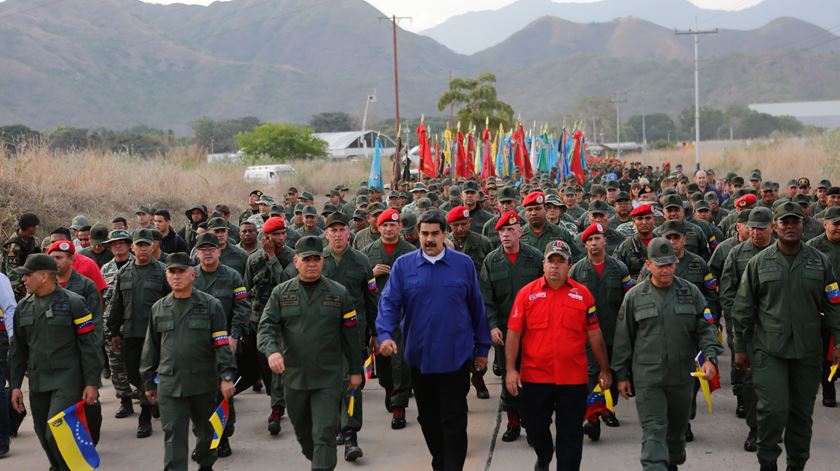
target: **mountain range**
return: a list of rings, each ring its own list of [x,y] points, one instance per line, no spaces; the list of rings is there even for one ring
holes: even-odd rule
[[[720,28],[744,30],[756,29],[780,17],[793,17],[826,28],[840,29],[840,2],[833,0],[765,0],[753,6],[735,11],[703,9],[686,0],[601,0],[589,3],[569,2],[558,0],[519,0],[500,9],[470,12],[454,16],[435,26],[420,32],[459,53],[471,54],[500,43],[538,18],[545,16],[552,16],[579,23],[608,22],[618,18],[632,17],[648,21],[670,29],[687,29],[694,26],[695,17],[702,29]]]
[[[368,93],[378,90],[368,123],[394,116],[392,24],[364,0],[236,0],[203,6],[146,4],[137,0],[8,0],[0,5],[0,124],[22,123],[43,130],[63,125],[118,128],[142,124],[189,134],[191,122],[199,117],[226,118],[250,115],[269,121],[307,122],[311,115],[325,111],[342,111],[361,115]],[[662,111],[676,113],[693,103],[693,48],[690,36],[674,36],[672,30],[635,17],[596,23],[581,23],[547,16],[536,19],[498,44],[471,55],[458,54],[433,39],[402,30],[398,32],[400,105],[403,116],[435,115],[437,99],[447,87],[448,75],[467,77],[486,71],[496,73],[499,98],[510,103],[525,120],[562,120],[582,97],[628,91],[625,113]],[[705,105],[721,107],[765,101],[836,99],[840,64],[840,40],[828,30],[794,18],[779,18],[750,31],[722,30],[701,40],[702,96]]]

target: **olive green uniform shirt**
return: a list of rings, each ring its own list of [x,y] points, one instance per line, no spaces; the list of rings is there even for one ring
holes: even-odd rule
[[[718,291],[718,280],[712,275],[707,263],[700,257],[688,251],[684,251],[683,257],[678,259],[675,272],[675,276],[692,283],[701,291],[708,307],[714,316],[715,320],[719,320],[721,313],[721,309]],[[646,267],[643,267],[640,273],[640,279],[647,278],[649,273]]]
[[[599,324],[605,341],[608,347],[612,346],[615,333],[617,316],[626,292],[634,285],[626,265],[612,257],[606,256],[602,275],[598,276],[598,271],[588,257],[581,260],[574,264],[569,273],[569,277],[587,287],[594,297]]]
[[[92,247],[88,247],[79,251],[80,254],[88,257],[92,259],[97,265],[100,269],[108,262],[113,259],[113,254],[107,248],[102,252],[98,254],[93,251]]]
[[[152,305],[171,291],[166,279],[164,264],[157,260],[152,259],[147,265],[139,266],[134,263],[130,263],[122,267],[116,277],[116,284],[114,288],[114,294],[110,304],[110,311],[107,327],[112,337],[139,338],[144,338],[147,331]]]
[[[542,253],[549,242],[557,240],[565,241],[570,247],[572,254],[572,262],[575,262],[583,258],[584,253],[575,241],[573,237],[568,231],[550,223],[546,222],[541,233],[537,236],[530,224],[526,224],[522,231],[521,242],[535,248]]]
[[[362,251],[369,245],[375,241],[381,239],[381,233],[377,231],[378,232],[373,232],[370,227],[366,227],[366,228],[360,231],[355,235],[352,246],[357,250]]]
[[[248,292],[243,279],[235,270],[220,263],[215,272],[206,272],[199,266],[195,267],[196,277],[193,283],[193,288],[199,290],[212,296],[220,302],[226,321],[226,327],[231,337],[238,339],[248,334],[251,314],[251,309],[248,299]]]
[[[417,247],[401,238],[399,238],[397,244],[389,256],[381,238],[366,247],[363,252],[368,258],[372,267],[381,264],[392,267],[397,258],[418,249]],[[389,274],[383,274],[376,277],[377,288],[380,293],[384,288],[390,276]]]
[[[447,234],[447,238],[452,242],[456,251],[463,253],[471,258],[476,268],[476,272],[480,273],[482,263],[487,255],[493,250],[490,240],[486,237],[476,232],[471,231],[463,241],[457,241],[452,233]]]
[[[611,255],[626,265],[632,280],[637,281],[647,258],[647,251],[646,247],[638,235],[633,235],[626,238],[615,250]]]
[[[4,243],[1,261],[2,270],[8,277],[12,286],[16,300],[19,301],[27,295],[23,280],[22,275],[15,272],[14,269],[23,266],[27,257],[31,254],[41,252],[40,247],[40,240],[33,236],[25,238],[16,235]]]
[[[484,259],[479,276],[479,283],[488,319],[488,325],[490,330],[497,328],[505,331],[510,313],[517,294],[523,286],[543,276],[542,252],[531,246],[520,242],[520,249],[514,264],[510,262],[502,247],[495,249]]]

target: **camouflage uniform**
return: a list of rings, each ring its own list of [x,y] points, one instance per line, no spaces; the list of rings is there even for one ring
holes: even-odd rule
[[[127,371],[122,355],[118,352],[113,350],[111,345],[109,331],[105,330],[107,337],[104,343],[106,353],[111,373],[111,379],[117,398],[132,398],[132,393],[131,385],[128,380]],[[111,260],[101,267],[101,271],[107,287],[103,293],[103,299],[105,307],[103,317],[103,325],[107,325],[111,310],[111,301],[113,297],[116,280],[119,269],[115,260]],[[126,264],[132,264],[134,259],[133,255],[129,254],[129,258]]]
[[[15,273],[13,269],[23,266],[28,255],[41,252],[40,247],[40,240],[34,236],[23,239],[20,235],[16,235],[6,242],[3,247],[2,260],[2,270],[8,276],[12,286],[16,301],[19,301],[26,296],[26,291],[23,284],[22,275]]]

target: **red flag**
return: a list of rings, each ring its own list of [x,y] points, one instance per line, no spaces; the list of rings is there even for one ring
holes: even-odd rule
[[[470,178],[475,175],[475,143],[473,133],[469,132],[467,136],[468,140],[467,149],[467,170]]]
[[[515,143],[514,164],[520,168],[525,179],[530,180],[533,176],[533,170],[531,166],[530,159],[528,158],[525,140],[525,133],[522,124],[520,124],[514,133],[513,138]]]
[[[436,168],[432,159],[431,152],[429,145],[427,133],[424,123],[421,122],[416,130],[418,137],[419,150],[418,150],[420,162],[419,170],[426,175],[432,178],[438,177],[437,176]]]
[[[457,136],[456,159],[456,177],[460,177],[469,178],[469,172],[467,166],[467,155],[466,150],[464,144],[464,136],[462,132],[458,130]]]
[[[585,181],[585,177],[583,167],[583,160],[585,152],[583,144],[583,133],[579,130],[574,133],[573,138],[574,142],[570,165],[570,170],[574,173],[579,185],[583,185]]]
[[[490,141],[491,137],[490,131],[486,128],[485,128],[482,134],[483,147],[482,145],[483,153],[483,164],[481,178],[485,179],[492,176],[495,177],[495,167],[492,162],[491,151],[492,150]]]

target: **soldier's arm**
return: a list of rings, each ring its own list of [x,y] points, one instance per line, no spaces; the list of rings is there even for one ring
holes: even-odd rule
[[[259,350],[267,357],[274,353],[282,353],[284,348],[282,333],[282,312],[280,302],[280,294],[279,289],[275,287],[272,291],[268,301],[264,309],[258,326],[257,335],[257,345]]]
[[[232,294],[233,298],[233,311],[231,323],[230,335],[236,338],[245,337],[249,332],[251,309],[249,301],[249,292],[241,276],[233,270],[231,270],[234,279],[233,282],[234,290]]]
[[[482,298],[484,302],[489,330],[499,328],[498,313],[497,307],[494,301],[492,284],[490,280],[490,271],[489,258],[488,256],[482,264],[482,268],[479,277],[479,286]]]
[[[156,327],[156,313],[158,309],[157,302],[152,308],[142,351],[139,371],[144,385],[144,389],[148,391],[156,391],[157,385],[154,380],[158,369],[160,357],[161,336]]]
[[[718,323],[721,315],[721,305],[718,291],[719,287],[717,278],[710,271],[707,264],[704,262],[704,284],[703,295],[707,305],[713,314],[715,321]]]
[[[698,244],[699,248],[699,254],[703,259],[704,261],[708,261],[711,257],[711,251],[707,240],[705,234],[701,228],[697,233]]]
[[[635,341],[635,323],[632,306],[632,298],[625,297],[619,310],[616,323],[616,328],[613,343],[611,367],[616,373],[616,381],[629,381],[632,363],[633,347]]]
[[[23,381],[27,365],[29,354],[29,346],[25,331],[20,328],[20,316],[16,315],[13,320],[15,334],[9,348],[8,358],[9,366],[9,379],[10,389],[20,389]]]
[[[738,287],[739,280],[737,276],[737,271],[735,265],[734,250],[729,253],[724,262],[719,281],[719,299],[722,311],[727,323],[731,321],[731,313]]]
[[[833,336],[835,347],[840,344],[840,297],[836,296],[829,296],[829,294],[839,294],[831,291],[840,289],[837,278],[834,274],[828,257],[824,257],[826,269],[824,271],[824,280],[826,296],[822,301],[822,311],[825,317],[825,321]],[[834,268],[835,271],[840,268]]]
[[[365,263],[364,267],[365,271],[363,291],[364,295],[366,318],[366,323],[368,331],[366,334],[370,336],[376,336],[376,332],[375,325],[378,313],[379,291],[372,269],[369,259],[365,256]]]
[[[342,295],[341,322],[341,345],[344,357],[348,362],[349,374],[354,375],[361,374],[363,369],[361,351],[359,347],[359,340],[360,336],[358,330],[359,329],[357,315],[348,294],[346,292]]]
[[[253,257],[256,252],[253,252],[248,258],[246,264],[244,279],[245,285],[250,292],[253,288],[253,270],[252,266],[253,262]]]
[[[758,295],[757,291],[758,283],[757,272],[755,258],[749,261],[745,270],[739,282],[737,291],[733,303],[731,315],[733,322],[735,353],[742,353],[747,351],[747,344],[752,342],[755,330],[756,322],[756,309],[758,305]]]
[[[705,318],[705,310],[709,308],[704,295],[693,284],[689,284],[694,292],[695,304],[695,326],[697,345],[697,349],[703,352],[704,357],[708,360],[712,361],[716,361],[717,356],[723,352],[723,346],[718,342],[717,335],[717,327],[709,323]]]
[[[109,305],[110,309],[107,322],[107,330],[112,337],[120,337],[120,330],[123,323],[124,309],[122,292],[120,288],[121,283],[120,282],[119,274],[117,274],[115,284],[114,282],[113,294]]]
[[[102,344],[100,336],[96,333],[96,327],[94,315],[84,302],[82,301],[71,305],[73,320],[76,334],[77,344],[81,354],[82,372],[85,381],[85,385],[90,386],[101,387],[101,375],[103,366],[104,358],[102,354]]]
[[[211,341],[214,348],[216,368],[220,379],[225,375],[229,374],[230,376],[235,377],[237,371],[235,357],[229,345],[226,316],[219,301],[214,298],[210,298]]]
[[[268,258],[266,265],[274,280],[278,282],[283,279],[283,274],[287,267],[283,267],[278,257]],[[289,266],[293,266],[291,263]]]

